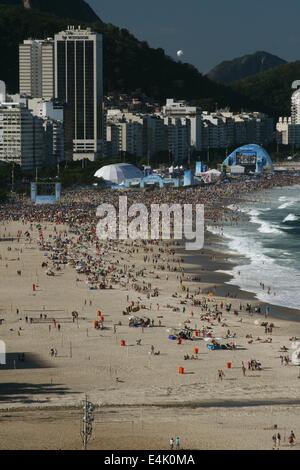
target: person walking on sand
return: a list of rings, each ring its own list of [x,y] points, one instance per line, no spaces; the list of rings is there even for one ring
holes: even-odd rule
[[[295,444],[295,439],[296,441],[295,435],[293,431],[291,431],[291,433],[288,439],[288,441],[291,447],[292,446]]]
[[[175,440],[175,446],[176,450],[179,450],[180,448],[180,437],[177,436]]]
[[[224,379],[222,378],[226,376],[225,375],[223,371],[222,370],[218,370],[218,379],[221,381]]]
[[[174,438],[172,438],[174,437],[170,438],[169,444],[170,446],[170,450],[173,450],[174,448]]]

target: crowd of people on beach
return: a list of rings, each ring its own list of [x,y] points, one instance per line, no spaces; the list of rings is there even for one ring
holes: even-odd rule
[[[96,211],[99,204],[106,203],[118,206],[119,193],[108,190],[93,190],[72,190],[65,192],[60,204],[53,206],[35,206],[27,198],[21,198],[0,206],[0,220],[4,222],[11,221],[21,222],[25,229],[18,231],[17,242],[24,238],[29,246],[35,244],[38,232],[37,242],[39,250],[45,255],[42,266],[48,276],[54,276],[64,271],[66,265],[71,266],[76,272],[76,284],[84,282],[88,290],[122,289],[138,296],[134,301],[127,294],[127,302],[121,315],[128,317],[128,328],[151,328],[163,326],[160,318],[156,323],[148,314],[148,310],[159,313],[162,308],[181,313],[186,317],[181,328],[173,333],[179,347],[183,341],[193,341],[196,334],[212,346],[232,351],[237,349],[237,333],[228,328],[227,317],[232,315],[237,319],[243,315],[265,314],[266,319],[269,315],[269,306],[263,307],[241,302],[239,307],[234,307],[234,296],[228,291],[226,300],[215,301],[216,286],[207,288],[197,287],[202,276],[185,273],[184,258],[179,252],[180,244],[173,240],[163,243],[159,240],[140,240],[136,241],[122,240],[99,240],[96,230],[97,222]],[[155,204],[204,204],[206,221],[221,225],[226,221],[237,223],[240,216],[228,209],[229,205],[257,190],[269,189],[276,186],[283,186],[300,182],[300,177],[285,174],[265,177],[260,179],[189,189],[184,191],[159,189],[152,191],[127,191],[128,204],[141,202],[146,205]],[[175,275],[180,288],[171,294],[172,302],[164,306],[160,300],[160,279],[168,283],[170,274]],[[263,371],[262,362],[251,358],[246,365],[242,363],[243,376],[246,377],[248,371]],[[48,318],[46,314],[40,313],[37,321],[48,321],[50,333],[52,327],[60,331],[61,325],[56,318]],[[260,325],[266,335],[272,335],[275,325],[269,322],[265,322]],[[255,341],[272,343],[272,337],[255,339],[250,332],[247,338],[249,346]],[[180,438],[170,439],[170,448],[180,449]],[[142,255],[143,266],[136,266],[133,259],[136,254]],[[185,361],[200,359],[197,353],[183,355]],[[216,381],[222,382],[225,378],[225,372],[218,368]],[[201,323],[196,329],[193,324],[194,313],[196,309]],[[152,344],[149,352],[150,356],[160,356],[160,352]],[[215,331],[217,327],[224,330],[223,338],[216,338]],[[282,365],[289,365],[289,356],[280,356]],[[50,357],[55,359],[58,355],[57,349],[53,347],[50,351]],[[26,323],[33,326],[35,318],[26,316]],[[73,322],[78,321],[78,312],[74,311],[72,315]],[[11,235],[4,226],[4,235],[8,240]],[[142,341],[139,337],[136,341],[136,347],[142,346]],[[117,325],[113,325],[115,334],[122,321]],[[290,444],[295,442],[295,436],[291,434]],[[103,327],[104,321],[99,317],[97,321]],[[18,270],[17,275],[22,277],[22,271]],[[276,436],[276,448],[280,446]]]

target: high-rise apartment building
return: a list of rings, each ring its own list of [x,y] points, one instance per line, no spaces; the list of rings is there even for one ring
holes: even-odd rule
[[[227,148],[238,145],[246,144],[250,142],[259,145],[266,145],[273,141],[274,137],[273,126],[273,119],[264,114],[258,112],[244,113],[233,113],[227,110],[223,111],[222,110],[211,113],[203,111],[203,149],[212,148]]]
[[[294,148],[300,148],[300,89],[298,89],[292,94],[291,101],[291,117],[280,117],[277,123],[276,128],[276,135],[277,143],[279,144],[292,146]]]
[[[36,98],[36,99],[28,99],[28,109],[31,111],[33,115],[38,117],[43,121],[43,125],[47,138],[48,149],[47,152],[48,157],[47,158],[49,164],[56,164],[63,161],[65,159],[64,132],[64,107],[60,103],[53,100],[44,100]],[[49,145],[49,140],[51,141]]]
[[[296,148],[300,148],[300,124],[294,124],[291,117],[280,117],[277,123],[276,128],[276,139],[278,144],[289,145]]]
[[[163,117],[180,118],[188,118],[190,122],[190,145],[194,150],[199,151],[202,149],[202,110],[198,107],[190,106],[184,101],[179,101],[177,102],[173,99],[167,99],[166,104],[163,108]]]
[[[6,86],[5,82],[4,82],[0,80],[0,105],[2,102],[6,102]]]
[[[20,95],[26,95],[32,98],[39,98],[50,99],[54,97],[54,44],[53,39],[50,38],[45,40],[26,40],[21,44],[19,46],[19,79]]]
[[[37,167],[42,167],[45,163],[46,156],[45,147],[45,134],[42,120],[35,116],[23,105],[19,103],[2,103],[0,106],[0,161],[13,162],[20,165],[25,170],[31,170]]]
[[[68,126],[73,138],[73,159],[80,159],[87,158],[93,161],[101,155],[103,143],[103,79],[102,50],[102,35],[92,32],[90,28],[84,29],[71,27],[55,36],[55,97],[61,102],[66,103],[68,111]]]
[[[291,100],[291,120],[293,125],[299,125],[300,123],[300,91],[298,88],[293,94]]]
[[[186,162],[189,158],[190,154],[191,128],[191,121],[187,118],[183,118],[165,117],[164,120],[166,127],[167,125],[168,145],[168,149],[170,153],[173,163],[177,164]]]
[[[148,157],[150,162],[152,156],[168,151],[168,131],[163,119],[159,115],[123,112],[117,109],[108,110],[107,117],[107,121],[106,136],[108,145],[107,149],[109,150],[108,155],[113,151],[116,156],[116,142],[119,146],[118,151],[132,153],[137,156],[142,157]]]

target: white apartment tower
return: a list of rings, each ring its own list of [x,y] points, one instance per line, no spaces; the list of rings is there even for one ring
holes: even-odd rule
[[[173,163],[177,164],[185,162],[189,159],[190,151],[191,129],[191,121],[187,118],[181,118],[167,117],[163,119],[167,127],[168,143],[168,149],[171,154]]]
[[[35,116],[41,119],[48,138],[50,134],[52,139],[51,148],[48,144],[48,159],[49,163],[56,164],[64,160],[64,106],[53,100],[44,100],[36,98],[36,99],[28,99],[28,108],[32,113]]]
[[[73,140],[73,158],[77,160],[87,158],[93,161],[97,159],[101,154],[103,142],[103,75],[102,52],[102,35],[92,32],[90,28],[83,29],[70,26],[67,30],[55,35],[55,96],[61,103],[66,103],[69,131]]]
[[[140,157],[143,155],[143,124],[135,121],[130,121],[128,122],[120,122],[116,123],[119,132],[118,136],[119,140],[119,151],[128,153],[135,156]]]
[[[166,104],[163,108],[163,113],[164,117],[179,118],[188,118],[190,122],[190,145],[194,150],[199,151],[202,149],[202,110],[198,107],[186,105],[188,104],[184,101],[179,101],[177,102],[172,99],[167,99]]]
[[[37,167],[41,167],[45,162],[45,146],[43,125],[42,120],[36,117],[25,107],[21,104],[17,103],[2,103],[0,106],[0,161],[13,162],[20,165],[25,170],[31,170]]]
[[[49,38],[45,40],[34,40],[30,39],[25,41],[19,45],[19,79],[20,95],[26,95],[32,98],[37,98],[52,99],[54,96],[54,44],[53,39]]]
[[[6,102],[6,86],[5,82],[4,82],[0,80],[0,105],[2,102]]]
[[[300,89],[297,89],[293,94],[291,100],[291,117],[280,117],[277,123],[276,128],[276,135],[278,144],[286,145],[290,145],[299,149],[300,145]]]
[[[295,125],[299,125],[300,123],[300,89],[299,89],[295,91],[292,96],[291,101],[292,124]]]

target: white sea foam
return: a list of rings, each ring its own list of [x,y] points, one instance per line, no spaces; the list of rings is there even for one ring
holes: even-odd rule
[[[217,226],[207,226],[207,230],[213,234],[216,235],[223,235],[223,231],[224,231],[223,227]]]
[[[286,202],[279,206],[278,209],[282,210],[287,208],[293,206],[296,201],[290,201]]]
[[[296,221],[299,220],[299,216],[295,215],[297,214],[290,213],[283,221],[283,223],[288,222]]]
[[[245,259],[245,264],[235,267],[226,273],[231,275],[232,277],[228,284],[236,285],[245,291],[254,293],[258,299],[277,305],[300,309],[300,294],[299,290],[300,278],[300,272],[293,268],[286,267],[276,264],[275,259],[270,257],[267,253],[261,242],[256,240],[248,234],[241,236],[233,234],[231,228],[222,230],[224,237],[227,241],[230,250],[239,254],[248,259],[248,264]],[[260,283],[265,284],[265,290],[261,287]],[[268,287],[272,288],[270,294],[268,292]]]
[[[259,228],[257,229],[260,233],[269,234],[277,234],[277,235],[281,234],[281,232],[278,227],[273,224],[269,223],[271,222],[261,220],[260,217],[261,213],[265,211],[264,210],[253,209],[245,208],[241,208],[241,211],[247,213],[250,217],[250,222],[254,224],[259,225]],[[270,210],[269,208],[265,210]]]
[[[259,300],[281,306],[300,309],[300,272],[297,262],[298,252],[299,252],[297,239],[287,231],[293,228],[289,222],[300,220],[300,185],[299,187],[274,189],[267,194],[269,200],[267,201],[265,195],[261,202],[262,208],[257,202],[251,207],[249,203],[241,206],[234,204],[229,209],[248,215],[249,223],[242,223],[238,226],[208,227],[211,232],[222,236],[222,239],[230,252],[240,255],[239,265],[225,272],[232,276],[228,284],[236,285],[245,291],[254,293]],[[265,213],[272,210],[272,220],[265,220]],[[285,208],[285,214],[281,213]],[[286,209],[291,206],[291,210]]]
[[[300,201],[300,199],[297,197],[293,197],[283,196],[279,198],[280,203],[281,202],[284,202],[278,208],[278,209],[283,210],[294,205]]]

